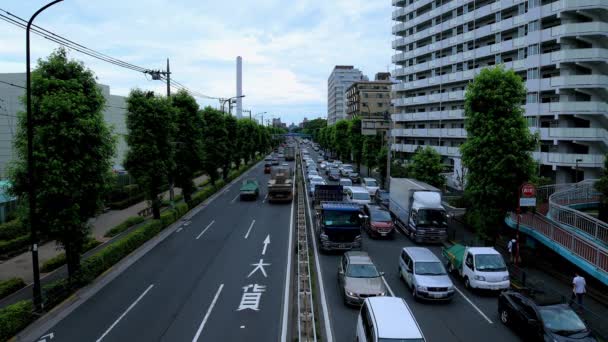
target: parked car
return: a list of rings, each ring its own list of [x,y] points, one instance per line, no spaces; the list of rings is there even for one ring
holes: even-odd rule
[[[395,297],[373,297],[365,299],[357,319],[356,336],[356,340],[360,342],[394,341],[425,342],[424,336],[412,312],[403,298]]]
[[[340,179],[340,175],[338,169],[333,168],[328,171],[328,176],[329,180],[337,181]]]
[[[378,190],[379,189],[378,182],[373,178],[367,178],[367,177],[362,179],[362,187],[363,187],[369,191],[370,196],[374,196],[377,189]]]
[[[314,179],[309,182],[309,187],[308,191],[310,196],[314,196],[315,191],[315,187],[318,185],[326,185],[326,182],[322,179]]]
[[[349,187],[344,187],[345,191],[346,199],[349,202],[356,203],[360,205],[370,204],[371,198],[368,192],[364,188],[356,186],[351,186]]]
[[[371,204],[364,205],[364,213],[367,217],[365,221],[364,228],[371,237],[389,237],[394,238],[395,234],[395,227],[392,219],[390,213],[385,209],[379,206]]]
[[[339,181],[339,185],[342,185],[344,187],[348,187],[352,186],[352,181],[350,179],[346,178],[340,178]]]
[[[374,199],[374,203],[375,203],[386,208],[390,207],[389,206],[389,199],[390,193],[386,190],[378,189],[374,195],[373,197]]]
[[[415,299],[440,300],[451,300],[455,293],[455,288],[442,263],[428,248],[420,247],[404,247],[399,258],[399,268],[400,278],[404,280],[406,284],[410,289]]]
[[[549,298],[535,298],[524,293],[512,290],[505,290],[499,295],[498,302],[498,313],[502,323],[509,326],[519,334],[526,341],[597,341],[590,330],[585,323],[570,306],[558,300],[553,300]]]
[[[359,184],[361,183],[361,179],[359,175],[359,173],[353,171],[348,174],[348,178],[354,183],[352,184]]]
[[[338,267],[338,281],[343,294],[345,304],[356,305],[361,305],[365,298],[376,296],[382,296],[386,295],[387,291],[382,278],[383,274],[377,270],[367,252],[359,251],[351,251],[344,253]]]

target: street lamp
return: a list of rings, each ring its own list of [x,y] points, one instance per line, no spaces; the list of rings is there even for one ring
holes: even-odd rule
[[[581,159],[576,159],[575,162],[575,183],[578,183],[578,163],[584,161]]]
[[[255,114],[254,118],[257,118],[260,114],[261,116],[261,124],[264,125],[264,114],[267,114],[267,112],[263,112]]]
[[[33,155],[33,139],[34,129],[31,99],[30,41],[30,30],[34,20],[41,12],[53,5],[64,0],[55,0],[39,9],[29,20],[26,29],[26,101],[27,123],[27,137],[28,143],[27,147],[28,175],[28,184],[29,217],[32,260],[34,281],[33,290],[33,300],[35,308],[38,312],[42,308],[40,278],[38,259],[37,233],[36,231],[37,227],[36,206],[35,196],[36,192],[35,183],[35,161]]]
[[[229,104],[229,114],[231,114],[231,103],[238,98],[243,98],[246,96],[244,95],[240,95],[242,96],[237,96],[226,99],[219,99],[221,104],[222,112],[225,113],[224,109],[224,105],[227,101]]]

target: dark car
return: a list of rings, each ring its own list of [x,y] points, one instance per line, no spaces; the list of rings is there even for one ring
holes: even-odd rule
[[[264,173],[266,174],[270,174],[271,172],[272,164],[270,163],[265,163],[264,166]]]
[[[546,299],[539,296],[531,296],[522,291],[507,290],[501,293],[498,300],[498,313],[502,323],[509,326],[519,334],[526,341],[554,341],[558,342],[573,341],[586,342],[597,341],[589,329],[584,322],[570,306],[558,300]]]
[[[383,207],[388,208],[389,206],[389,191],[380,189],[377,189],[374,195],[374,203]]]
[[[377,205],[366,204],[363,209],[364,213],[367,217],[364,223],[364,228],[367,232],[370,237],[387,237],[394,238],[395,234],[395,228],[394,223],[390,214],[387,210]]]
[[[355,172],[351,172],[348,174],[348,178],[352,181],[353,184],[359,184],[361,183],[361,179],[359,175],[359,173]]]
[[[340,173],[338,169],[334,168],[329,170],[328,175],[329,180],[335,181],[339,181],[340,177]]]

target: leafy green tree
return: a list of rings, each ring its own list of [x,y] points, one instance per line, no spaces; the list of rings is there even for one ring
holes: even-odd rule
[[[226,138],[227,156],[223,160],[224,162],[222,168],[222,175],[225,180],[227,178],[232,164],[233,163],[238,167],[241,161],[241,155],[237,148],[237,119],[230,115],[226,114],[224,117],[224,126],[226,130]]]
[[[368,169],[368,175],[371,175],[372,170],[378,165],[378,156],[382,147],[382,137],[379,135],[367,135],[363,137],[363,162]]]
[[[319,138],[322,127],[323,128],[327,126],[327,119],[318,118],[306,122],[303,127],[302,132],[302,133],[311,135],[314,141],[320,143],[320,139]]]
[[[228,159],[227,152],[228,152],[227,139],[227,133],[223,113],[211,107],[205,107],[202,112],[203,122],[203,147],[204,151],[203,164],[203,169],[210,178],[211,183],[215,184],[219,177],[219,169],[224,166],[224,159]]]
[[[127,129],[127,143],[129,147],[126,156],[125,167],[144,191],[146,199],[151,203],[154,219],[160,219],[160,208],[163,200],[159,195],[167,185],[170,172],[175,169],[174,156],[174,143],[175,123],[174,115],[175,111],[170,102],[167,98],[156,96],[151,92],[136,89],[131,91],[127,99],[127,115],[126,119]]]
[[[193,180],[195,172],[202,169],[203,152],[202,135],[203,122],[201,114],[199,112],[199,107],[194,98],[185,91],[181,90],[172,97],[172,104],[175,109],[175,123],[176,129],[173,143],[175,147],[175,185],[182,189],[182,193],[184,198],[187,203],[191,203],[191,196],[195,189]]]
[[[396,162],[392,162],[391,167],[391,177],[400,178],[411,178],[410,173],[407,166]]]
[[[537,138],[530,133],[523,115],[521,104],[525,101],[526,91],[522,79],[512,71],[500,66],[483,69],[467,87],[465,102],[465,126],[468,138],[461,148],[462,160],[468,171],[465,193],[478,217],[477,232],[484,238],[495,238],[499,228],[507,212],[514,209],[517,203],[518,189],[522,183],[529,180],[534,173],[535,165],[530,153],[537,145]]]
[[[595,185],[596,190],[602,194],[601,198],[599,211],[598,214],[598,218],[604,222],[608,222],[608,156],[607,154],[604,163],[604,168],[601,176]]]
[[[386,181],[388,176],[387,174],[388,154],[388,146],[384,145],[380,150],[378,155],[377,156],[377,162],[379,169],[381,180],[381,184],[385,184]]]
[[[436,150],[429,146],[418,150],[413,157],[410,166],[411,177],[429,184],[441,189],[445,186],[446,181],[444,176],[441,174],[443,171],[443,165],[441,160],[441,156]]]
[[[361,122],[360,118],[354,118],[348,121],[349,125],[349,133],[350,139],[349,143],[353,160],[357,166],[357,169],[360,170],[361,164],[363,157],[363,137],[361,133]]]
[[[242,154],[242,156],[246,163],[250,162],[255,157],[255,153],[257,149],[256,143],[258,134],[257,131],[256,123],[251,120],[247,119],[238,120],[237,127],[238,141],[239,145],[238,147]]]
[[[36,229],[42,229],[47,236],[57,241],[65,249],[68,272],[71,278],[79,267],[81,253],[89,231],[88,220],[102,208],[102,199],[110,184],[112,160],[114,153],[115,141],[110,128],[106,125],[102,112],[105,104],[105,100],[95,80],[95,75],[80,62],[68,59],[66,49],[58,49],[45,60],[39,60],[37,68],[32,72],[32,114],[35,121],[33,147],[36,164],[34,171],[36,182],[36,214],[39,225]],[[19,112],[18,125],[14,143],[17,157],[11,165],[9,173],[13,185],[12,190],[24,205],[28,203],[27,130],[27,115]],[[29,225],[28,217],[24,215],[21,221]],[[29,209],[24,206],[20,213],[27,214]]]

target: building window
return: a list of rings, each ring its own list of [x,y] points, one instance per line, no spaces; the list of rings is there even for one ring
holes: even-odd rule
[[[537,103],[538,101],[538,93],[534,92],[530,92],[532,93],[528,93],[526,99],[526,103]]]
[[[535,20],[528,23],[528,32],[536,31],[540,29],[540,24],[539,20]]]
[[[528,7],[531,8],[538,7],[540,5],[540,1],[542,0],[529,0],[528,3]]]
[[[528,56],[533,55],[535,55],[539,53],[539,45],[537,44],[532,45],[528,46]]]
[[[528,69],[527,74],[527,79],[538,79],[539,77],[539,70],[538,68],[534,68],[532,69]]]

